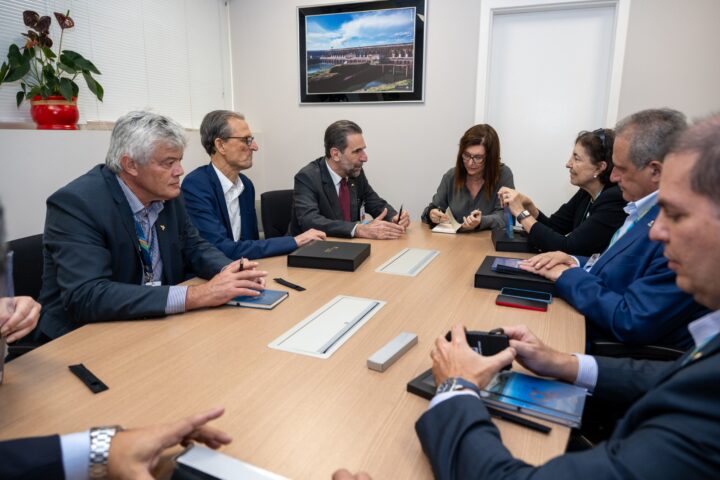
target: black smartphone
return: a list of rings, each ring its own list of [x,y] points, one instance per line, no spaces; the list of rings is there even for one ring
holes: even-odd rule
[[[496,304],[499,305],[530,310],[546,312],[548,307],[548,304],[542,301],[528,299],[499,294],[496,299]]]
[[[491,356],[500,352],[509,347],[509,338],[500,327],[489,332],[477,331],[471,331],[465,330],[467,343],[476,352],[484,356]],[[450,341],[453,334],[449,331],[445,336],[446,340]],[[502,369],[509,370],[512,366],[510,364]]]
[[[532,290],[505,287],[501,289],[501,294],[513,297],[521,298],[540,301],[546,303],[552,303],[552,294],[549,293]]]

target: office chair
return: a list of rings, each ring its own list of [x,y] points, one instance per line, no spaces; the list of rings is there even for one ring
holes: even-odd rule
[[[266,239],[269,238],[278,237],[287,235],[291,219],[291,215],[293,196],[293,190],[278,190],[265,192],[261,194],[261,214],[264,233]]]
[[[7,242],[7,251],[14,251],[13,266],[13,277],[15,296],[29,296],[37,300],[41,289],[43,269],[43,234],[38,234]],[[41,344],[32,340],[32,333],[26,337],[8,346],[9,352],[7,359],[9,361],[35,348]]]

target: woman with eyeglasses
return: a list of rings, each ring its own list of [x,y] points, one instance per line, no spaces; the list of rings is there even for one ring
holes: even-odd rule
[[[431,202],[422,215],[422,220],[432,227],[440,223],[445,223],[450,220],[445,213],[449,206],[453,216],[458,222],[462,221],[461,231],[467,232],[484,229],[495,229],[504,227],[505,223],[503,209],[497,196],[498,190],[502,187],[514,188],[513,177],[510,168],[500,162],[500,142],[496,131],[490,125],[480,124],[472,127],[466,131],[460,140],[455,167],[445,173]]]
[[[613,168],[612,157],[614,134],[613,129],[599,129],[592,132],[583,131],[577,136],[572,154],[566,165],[569,171],[571,184],[579,187],[576,194],[549,217],[543,214],[528,196],[508,188],[501,188],[498,193],[501,203],[508,206],[512,214],[527,234],[530,245],[542,251],[562,251],[572,255],[590,255],[603,252],[610,242],[615,231],[623,224],[626,214],[623,209],[626,203],[618,186],[611,181],[610,176]]]

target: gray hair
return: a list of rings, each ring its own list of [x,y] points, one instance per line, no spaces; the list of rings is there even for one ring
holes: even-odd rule
[[[231,135],[231,128],[228,122],[230,118],[235,118],[241,120],[245,120],[244,115],[232,111],[224,110],[216,110],[208,113],[203,119],[200,127],[201,143],[209,155],[213,155],[216,151],[214,141],[218,138],[225,140]]]
[[[619,121],[615,128],[615,137],[629,137],[630,144],[629,151],[629,158],[636,168],[641,169],[654,160],[662,162],[677,135],[687,128],[687,121],[685,115],[679,111],[667,108],[644,110],[633,114]]]
[[[148,162],[157,144],[161,142],[176,148],[184,149],[187,143],[184,129],[180,124],[168,117],[145,111],[133,111],[117,120],[111,134],[110,144],[106,158],[106,166],[115,173],[119,173],[121,169],[120,160],[125,154],[139,164],[144,165]]]
[[[669,153],[697,153],[697,159],[691,170],[689,177],[690,186],[693,191],[708,198],[720,208],[720,114],[715,114],[706,118],[698,120],[678,137]]]
[[[347,146],[347,136],[353,134],[363,134],[362,129],[354,122],[347,120],[339,120],[327,127],[324,138],[325,156],[329,158],[331,149],[336,148],[341,151],[344,151]]]

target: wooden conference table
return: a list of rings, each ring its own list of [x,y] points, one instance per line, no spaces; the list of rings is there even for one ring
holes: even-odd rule
[[[473,276],[485,255],[494,252],[488,232],[460,235],[431,234],[426,226],[415,222],[403,240],[372,242],[371,255],[355,273],[287,268],[285,256],[262,260],[261,267],[268,271],[268,288],[282,288],[270,279],[279,276],[308,288],[305,292],[291,291],[289,298],[271,311],[227,307],[200,311],[153,320],[88,325],[6,364],[4,385],[0,386],[0,439],[79,431],[98,425],[120,424],[127,428],[171,421],[216,405],[224,405],[227,413],[213,424],[232,434],[234,441],[222,450],[230,455],[285,476],[297,479],[329,479],[335,469],[365,470],[377,479],[432,478],[431,469],[414,431],[414,423],[427,408],[428,401],[406,392],[406,383],[431,365],[429,356],[434,340],[458,322],[471,329],[486,330],[499,326],[524,323],[554,348],[571,352],[584,350],[584,323],[580,314],[557,298],[545,313],[495,306],[496,291],[473,288]],[[386,305],[329,359],[321,359],[269,349],[266,345],[340,293],[387,301]],[[533,464],[541,463],[563,452],[570,430],[555,424],[549,436],[496,419],[504,442],[513,454]],[[416,278],[374,272],[376,268],[405,247],[432,248],[441,252]],[[403,330],[418,334],[419,343],[388,370],[382,373],[367,369],[366,358]],[[94,396],[66,367],[81,362],[111,388]]]

